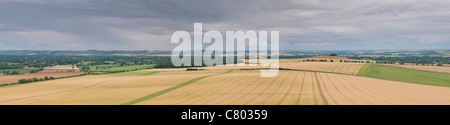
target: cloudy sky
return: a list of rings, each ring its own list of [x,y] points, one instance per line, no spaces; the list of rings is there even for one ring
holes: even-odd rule
[[[110,50],[171,50],[177,45],[170,43],[171,34],[178,30],[193,31],[193,22],[203,22],[203,31],[218,30],[225,35],[224,31],[249,30],[280,30],[280,50],[367,50],[390,49],[450,49],[450,1],[446,0],[311,0],[260,0],[255,0],[243,2],[242,0],[203,0],[199,1],[185,0],[162,0],[158,1],[144,0],[53,0],[0,0],[0,50],[85,50],[89,49]]]

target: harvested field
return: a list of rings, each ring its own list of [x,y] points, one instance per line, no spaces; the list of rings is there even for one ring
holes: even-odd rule
[[[365,104],[385,105],[450,105],[450,88],[437,86],[424,85],[409,83],[392,81],[363,77],[325,73],[317,73],[320,85],[325,97],[330,105],[367,105]]]
[[[0,88],[0,104],[81,104],[111,104],[118,105],[141,97],[179,84],[195,78],[225,72],[220,70],[214,70],[210,71],[190,71],[168,72],[164,72],[148,75],[117,75],[113,74],[107,75],[93,75],[78,77],[46,81],[27,84]]]
[[[426,66],[410,65],[402,65],[386,64],[381,64],[384,65],[393,66],[405,68],[420,70],[431,71],[437,72],[441,72],[450,73],[450,67],[438,66]]]
[[[364,63],[344,63],[326,62],[293,62],[289,63],[280,63],[280,68],[294,69],[299,70],[319,71],[327,72],[340,73],[345,74],[356,75],[361,67]]]

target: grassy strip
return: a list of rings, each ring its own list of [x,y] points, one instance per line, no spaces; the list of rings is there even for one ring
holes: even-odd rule
[[[161,95],[171,91],[182,87],[190,84],[200,80],[204,78],[206,78],[212,76],[224,74],[230,73],[234,71],[235,70],[229,70],[223,73],[211,75],[205,76],[200,77],[196,78],[190,80],[175,86],[165,89],[149,95],[142,97],[126,103],[120,104],[123,105],[131,105],[148,100]]]
[[[372,65],[367,72],[366,76],[369,77],[388,80],[396,81],[413,83],[429,85],[443,86],[450,87],[450,74],[448,73],[434,72],[430,71],[418,70],[411,69],[392,66],[378,65]]]
[[[357,76],[365,76],[371,64],[370,63],[367,63],[363,64],[363,65],[359,70],[357,74]]]

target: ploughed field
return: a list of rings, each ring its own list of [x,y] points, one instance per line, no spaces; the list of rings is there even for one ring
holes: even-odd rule
[[[194,71],[176,70],[172,69],[164,70],[152,70],[103,75],[92,75],[61,79],[11,86],[0,87],[0,104],[105,104],[118,105],[122,104],[131,105],[157,105],[161,104],[174,105],[196,104],[203,105],[209,104],[216,105],[339,105],[354,104],[358,105],[373,104],[379,105],[398,104],[450,104],[450,87],[435,86],[393,81],[365,77],[355,76],[358,71],[362,64],[352,63],[338,63],[330,64],[325,62],[303,63],[288,65],[293,69],[300,67],[299,70],[280,70],[276,77],[260,77],[260,70],[238,70],[241,68],[211,69]],[[304,68],[320,64],[324,64],[310,70]]]

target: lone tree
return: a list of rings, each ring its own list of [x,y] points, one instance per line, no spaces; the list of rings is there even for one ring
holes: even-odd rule
[[[337,54],[333,53],[328,56],[337,56]]]

